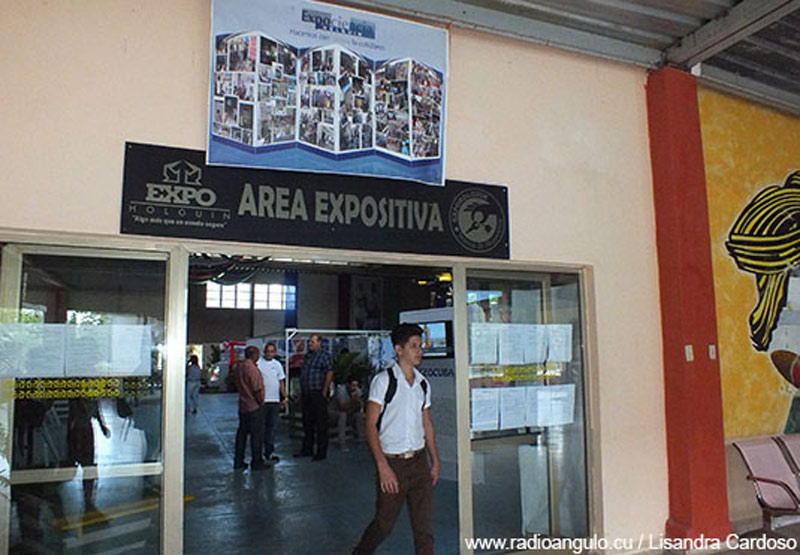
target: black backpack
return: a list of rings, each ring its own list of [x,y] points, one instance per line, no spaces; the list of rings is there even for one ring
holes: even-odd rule
[[[398,386],[398,380],[391,369],[386,369],[389,379],[389,383],[384,397],[384,401],[380,416],[377,422],[377,429],[380,430],[382,419],[388,405],[394,397]],[[428,386],[427,379],[423,377],[422,381],[420,383],[423,393],[423,403],[421,409],[424,412],[425,404],[425,399],[427,396]]]

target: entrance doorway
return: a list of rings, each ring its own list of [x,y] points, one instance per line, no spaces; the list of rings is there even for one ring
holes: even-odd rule
[[[168,269],[167,254],[7,244],[2,247],[0,286],[0,459],[0,553],[46,553],[154,552],[159,550],[162,518],[162,481],[163,377],[165,373],[165,291]]]
[[[388,333],[401,321],[421,324],[427,353],[419,367],[431,385],[432,414],[442,466],[441,478],[434,491],[434,526],[437,552],[457,550],[459,529],[452,282],[450,268],[196,254],[190,257],[187,343],[190,353],[196,355],[203,370],[203,382],[197,414],[188,413],[185,426],[185,494],[190,500],[185,507],[184,548],[186,552],[214,550],[215,546],[236,552],[263,551],[286,553],[351,552],[373,515],[375,499],[375,467],[358,422],[364,414],[339,405],[356,387],[365,401],[371,376],[392,362],[394,352]],[[238,398],[230,378],[233,362],[242,357],[245,347],[252,344],[263,351],[266,344],[273,343],[286,374],[287,403],[275,428],[275,458],[264,471],[234,469],[234,446],[238,423]],[[311,335],[321,336],[323,347],[334,358],[334,396],[329,403],[329,446],[325,461],[293,457],[300,450],[303,433],[299,381],[300,369]],[[391,536],[381,545],[381,553],[405,552],[414,541],[405,508]]]

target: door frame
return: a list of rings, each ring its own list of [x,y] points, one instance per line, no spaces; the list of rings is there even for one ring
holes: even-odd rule
[[[18,246],[31,245],[63,251],[79,243],[81,251],[102,252],[123,257],[133,254],[167,256],[166,315],[167,366],[164,377],[162,437],[163,469],[161,519],[161,553],[179,553],[183,551],[184,489],[183,471],[184,419],[184,360],[186,346],[189,254],[196,252],[257,256],[285,260],[451,267],[453,275],[454,341],[456,364],[456,412],[457,418],[459,527],[460,553],[469,553],[463,539],[474,537],[470,429],[470,405],[466,287],[467,271],[474,270],[536,274],[555,272],[571,273],[579,276],[585,388],[584,394],[589,528],[590,533],[602,538],[603,527],[598,365],[594,273],[590,264],[540,263],[530,261],[473,259],[461,257],[330,249],[203,240],[25,232],[0,229],[0,243],[12,243]],[[13,301],[0,286],[0,312]],[[0,524],[11,515],[3,513],[3,502],[0,500]],[[3,548],[3,533],[0,537],[0,555],[6,552]],[[6,259],[4,255],[0,273],[5,273]],[[0,479],[4,471],[0,465]]]
[[[176,543],[174,530],[182,528],[183,496],[182,470],[183,462],[183,417],[184,389],[183,350],[175,347],[186,342],[185,303],[181,304],[181,296],[186,297],[186,281],[188,277],[188,255],[180,248],[141,250],[137,248],[119,249],[97,246],[76,247],[74,242],[64,246],[54,239],[28,242],[0,233],[0,238],[3,242],[0,269],[0,322],[16,322],[21,298],[22,259],[25,254],[140,260],[155,260],[167,262],[163,290],[165,311],[164,316],[167,351],[161,403],[162,462],[115,465],[103,471],[103,477],[162,476],[160,515],[161,536],[160,540],[162,553],[182,551],[182,546]],[[0,379],[0,421],[4,422],[9,432],[5,444],[0,447],[0,456],[6,452],[8,456],[0,468],[0,525],[10,523],[11,511],[10,488],[17,484],[63,481],[75,473],[70,469],[35,469],[12,472],[10,459],[13,447],[13,397],[14,393],[13,378]],[[3,532],[0,536],[0,555],[9,552],[9,534]],[[89,477],[96,476],[99,468],[92,466],[83,470]],[[176,439],[170,442],[163,441],[167,436]],[[178,534],[178,541],[182,543],[182,534]]]

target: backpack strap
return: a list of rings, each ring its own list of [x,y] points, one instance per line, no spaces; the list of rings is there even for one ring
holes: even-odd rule
[[[398,381],[391,368],[386,369],[389,379],[389,383],[384,397],[384,401],[380,416],[377,422],[377,429],[380,430],[382,419],[388,405],[395,395],[397,389]],[[428,381],[423,377],[420,383],[423,393],[423,400],[421,410],[424,411],[428,390]]]
[[[387,372],[389,381],[384,397],[384,401],[380,416],[377,422],[377,429],[380,430],[382,419],[388,405],[395,395],[397,388],[397,379],[390,367],[385,370]]]

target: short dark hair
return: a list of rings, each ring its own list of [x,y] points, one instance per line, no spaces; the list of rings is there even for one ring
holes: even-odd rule
[[[269,342],[265,344],[265,350],[271,346],[277,350],[276,344],[273,342]]]
[[[198,356],[196,355],[191,355],[189,359],[190,364],[198,364],[199,362]]]
[[[422,328],[418,325],[414,324],[405,323],[397,326],[392,330],[391,336],[392,344],[395,346],[403,346],[407,343],[409,339],[415,336],[422,336],[423,332]]]
[[[253,359],[258,357],[259,355],[259,348],[253,345],[251,345],[245,348],[245,358],[249,359]]]

